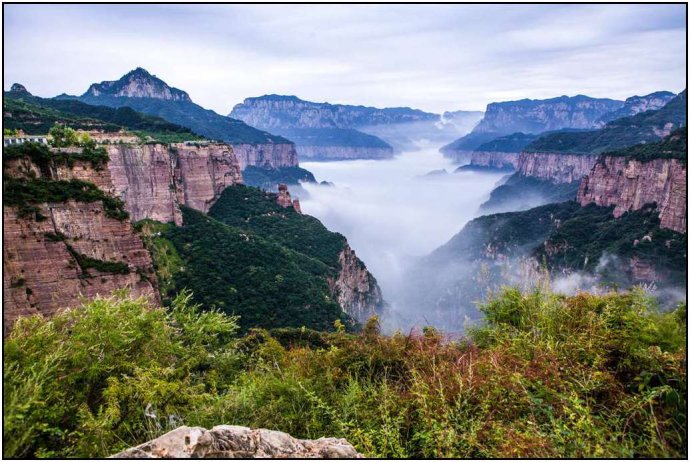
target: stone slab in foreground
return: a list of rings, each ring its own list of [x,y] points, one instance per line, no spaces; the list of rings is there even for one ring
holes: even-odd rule
[[[199,427],[182,426],[160,437],[116,454],[110,458],[284,458],[363,458],[346,439],[322,438],[315,440],[299,440],[284,432],[227,425],[219,425],[209,430]]]

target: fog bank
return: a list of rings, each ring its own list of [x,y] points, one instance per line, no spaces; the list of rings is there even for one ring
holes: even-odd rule
[[[446,242],[470,220],[479,214],[479,205],[487,199],[490,192],[504,174],[498,173],[468,172],[452,173],[456,167],[438,152],[438,145],[433,145],[414,152],[405,152],[391,160],[360,160],[336,162],[309,162],[299,164],[313,173],[318,181],[332,182],[333,186],[303,184],[309,195],[300,200],[304,213],[317,217],[325,226],[346,236],[351,246],[377,279],[393,312],[402,304],[401,276],[416,257],[424,256]],[[418,307],[420,315],[433,307]],[[449,173],[437,172],[442,169]]]

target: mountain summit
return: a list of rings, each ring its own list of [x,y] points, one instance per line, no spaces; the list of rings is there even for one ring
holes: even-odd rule
[[[83,97],[94,96],[105,96],[139,98],[152,98],[173,101],[182,101],[191,102],[191,99],[187,93],[179,89],[168,86],[165,82],[150,73],[141,67],[139,67],[126,74],[117,81],[105,81],[91,85]]]

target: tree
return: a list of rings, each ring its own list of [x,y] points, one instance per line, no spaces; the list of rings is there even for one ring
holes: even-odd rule
[[[65,124],[56,123],[49,131],[49,134],[52,138],[51,145],[55,147],[67,147],[79,144],[79,138],[75,130],[69,127]]]

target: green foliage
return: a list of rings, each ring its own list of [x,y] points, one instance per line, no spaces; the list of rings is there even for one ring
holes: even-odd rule
[[[501,136],[482,144],[475,149],[476,151],[485,152],[521,152],[523,148],[536,139],[538,135],[518,132],[505,136]]]
[[[184,127],[168,122],[161,118],[140,113],[129,107],[114,108],[103,106],[95,106],[71,99],[46,99],[24,94],[20,95],[6,92],[3,102],[3,126],[14,129],[21,129],[28,134],[45,134],[55,123],[66,124],[75,129],[90,130],[101,130],[105,132],[118,132],[124,128],[135,132],[144,138],[149,137],[167,143],[199,139],[200,137]]]
[[[118,297],[92,300],[79,309],[62,312],[49,321],[36,316],[19,320],[4,347],[4,457],[102,457],[152,438],[180,424],[208,427],[229,424],[276,429],[300,438],[344,437],[368,457],[461,458],[682,458],[687,450],[686,306],[661,314],[641,291],[567,297],[553,294],[542,288],[528,294],[508,288],[481,307],[487,320],[459,342],[450,342],[432,328],[421,334],[382,336],[375,319],[359,334],[325,333],[302,329],[251,330],[244,338],[233,340],[236,320],[191,306],[189,293],[178,297],[167,311],[147,307],[145,301]]]
[[[3,148],[3,158],[5,161],[10,160],[27,159],[36,164],[44,175],[50,175],[52,166],[65,165],[71,167],[78,161],[89,162],[97,171],[105,167],[109,159],[107,152],[103,147],[96,148],[90,139],[81,139],[84,146],[81,150],[76,152],[52,151],[45,145],[40,143],[26,143],[10,146]],[[76,140],[76,132],[74,135]]]
[[[267,190],[274,190],[277,184],[282,183],[290,185],[296,185],[302,182],[316,182],[312,173],[300,167],[266,168],[251,166],[247,166],[242,172],[243,180],[245,185],[259,188]]]
[[[49,131],[48,133],[52,138],[50,142],[53,147],[65,147],[76,146],[79,141],[78,135],[74,129],[64,124],[56,123]]]
[[[66,246],[68,251],[74,258],[84,274],[89,274],[88,269],[94,269],[100,272],[106,273],[125,274],[129,274],[130,270],[126,263],[117,261],[105,261],[93,258],[78,252],[69,244]],[[49,240],[63,240],[65,236],[57,235],[53,235],[49,237],[47,236]]]
[[[299,252],[281,242],[287,238],[274,238],[269,227],[255,232],[249,227],[230,226],[194,210],[184,208],[183,213],[184,227],[169,226],[147,237],[147,244],[152,244],[152,254],[157,270],[165,273],[164,286],[168,291],[164,296],[172,296],[184,287],[194,291],[194,299],[205,306],[214,306],[226,313],[240,316],[240,324],[243,329],[258,326],[269,328],[290,326],[295,327],[305,326],[318,329],[329,329],[336,319],[346,320],[341,308],[332,298],[327,279],[337,272],[318,259],[319,254]],[[257,206],[266,206],[271,210],[270,199],[260,200]],[[297,213],[280,208],[281,216]]]
[[[129,216],[124,207],[124,202],[106,194],[91,183],[73,179],[68,181],[62,180],[52,180],[44,178],[35,178],[23,179],[8,177],[3,177],[3,198],[5,206],[17,207],[20,217],[29,217],[34,215],[39,218],[38,205],[49,202],[64,202],[71,199],[81,202],[89,203],[98,201],[102,202],[106,216],[119,220],[126,220]]]
[[[648,162],[655,159],[679,159],[683,164],[687,164],[688,149],[687,138],[687,127],[683,127],[675,131],[659,143],[649,143],[639,144],[626,149],[604,153],[605,156],[618,157],[624,157],[644,162]]]
[[[579,207],[550,234],[547,240],[533,252],[539,261],[545,261],[550,268],[556,269],[567,268],[593,272],[601,262],[602,256],[606,254],[618,257],[634,257],[647,262],[653,262],[659,275],[669,284],[684,284],[687,277],[687,234],[660,228],[658,214],[653,206],[626,213],[617,219],[613,218],[611,208],[599,207],[592,204],[585,207]],[[609,280],[626,284],[624,273],[618,268],[603,268]]]
[[[87,458],[102,457],[161,434],[182,421],[184,411],[210,401],[233,375],[235,357],[227,345],[236,329],[236,320],[212,311],[201,311],[189,302],[189,294],[180,294],[168,312],[150,307],[144,299],[133,300],[121,294],[110,298],[97,298],[76,309],[61,312],[49,320],[36,315],[20,319],[4,344],[4,398],[3,456],[12,458],[31,457],[76,457]]]
[[[624,148],[642,143],[658,142],[660,138],[659,131],[664,130],[669,123],[676,129],[687,124],[687,90],[685,90],[659,110],[646,111],[635,115],[614,120],[608,123],[600,130],[581,132],[561,132],[546,134],[540,137],[525,147],[525,151],[532,152],[562,152],[574,154],[595,154]]]
[[[288,248],[317,259],[332,268],[338,268],[338,254],[343,250],[346,241],[344,236],[338,233],[331,232],[317,219],[311,216],[299,214],[289,207],[284,208],[276,203],[276,194],[264,192],[258,189],[241,185],[234,185],[225,189],[219,199],[210,209],[209,216],[226,224],[250,231]]]
[[[376,136],[364,133],[358,130],[347,128],[278,128],[272,130],[296,143],[297,145],[312,146],[334,146],[357,147],[387,149],[393,149],[390,145]]]

